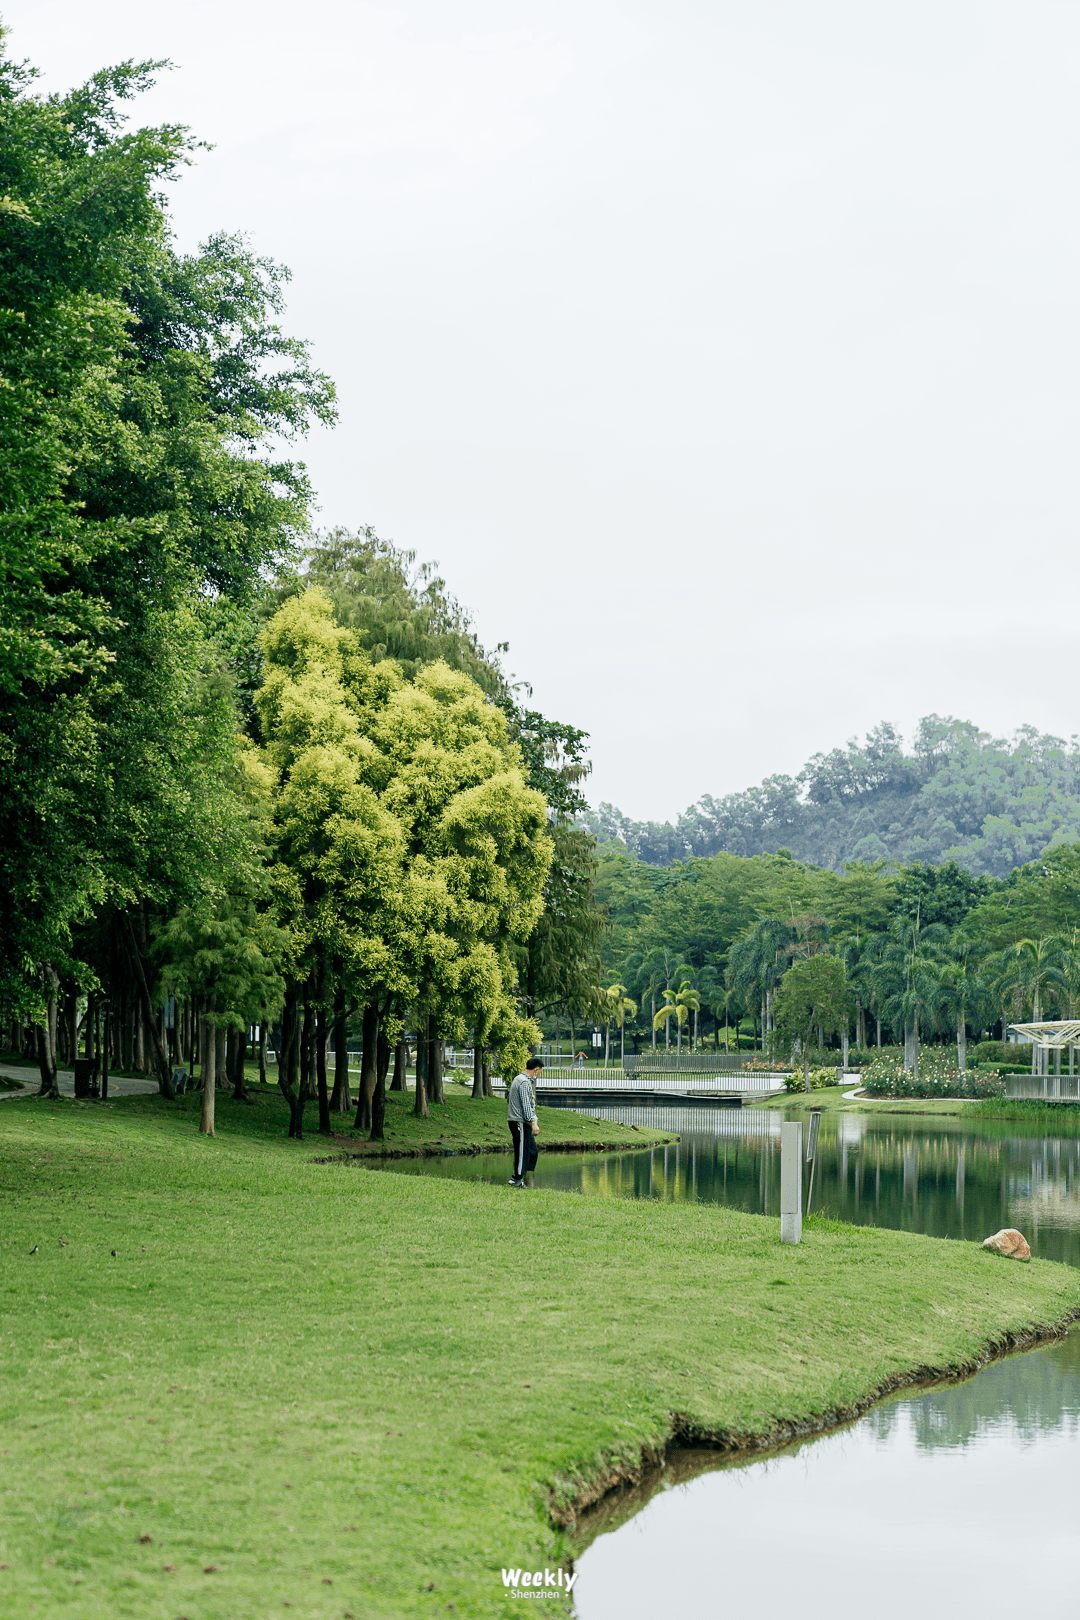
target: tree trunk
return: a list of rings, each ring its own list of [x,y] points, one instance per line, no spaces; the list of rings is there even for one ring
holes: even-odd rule
[[[474,1034],[473,1065],[474,1072],[473,1077],[473,1086],[471,1094],[473,1098],[482,1098],[484,1094],[483,1085],[483,1046],[478,1029]]]
[[[309,993],[309,986],[305,984],[303,994],[303,1019],[301,1036],[299,1093],[303,1102],[309,1101],[315,1093],[314,1076],[313,1071],[314,1065],[315,1022],[314,1009]]]
[[[120,1011],[118,1032],[119,1036],[118,1067],[130,1074],[134,1069],[134,1009],[127,985],[121,981],[120,992]]]
[[[436,1036],[436,1014],[430,1014],[428,1021],[428,1054],[427,1079],[429,1099],[434,1104],[443,1104],[445,1100],[443,1081],[444,1057],[444,1042]]]
[[[966,1019],[965,1015],[966,1009],[962,1008],[958,1014],[957,1033],[958,1066],[961,1074],[966,1074]]]
[[[372,1101],[377,1083],[379,1026],[380,1022],[377,1003],[369,1002],[363,1010],[361,1072],[356,1115],[354,1125],[355,1130],[370,1130],[372,1125]]]
[[[407,1091],[407,1043],[403,1033],[394,1047],[394,1071],[389,1090],[403,1093]]]
[[[339,987],[335,992],[334,1005],[334,1086],[330,1104],[332,1113],[345,1114],[351,1111],[347,1039],[348,1012],[344,990]],[[335,960],[335,967],[339,976],[341,971],[341,963]]]
[[[266,1009],[262,1008],[260,1012],[258,1058],[259,1076],[259,1083],[264,1086],[267,1082],[267,1034]]]
[[[247,1041],[246,1030],[233,1030],[229,1032],[233,1043],[232,1064],[230,1076],[233,1086],[233,1100],[249,1104],[253,1101],[246,1089],[246,1078],[245,1074]]]
[[[656,1013],[655,994],[653,992],[650,996],[651,1022],[651,1029],[652,1033],[651,1040],[651,1048],[654,1055],[656,1051],[656,1032],[655,1017]]]
[[[415,1065],[416,1073],[414,1115],[421,1117],[429,1117],[426,1084],[428,1045],[426,1038],[426,1030],[427,1024],[426,1015],[417,1015],[416,1026],[416,1044]]]
[[[46,968],[45,977],[48,994],[44,1019],[36,1029],[37,1056],[41,1081],[38,1096],[50,1098],[59,1098],[60,1094],[58,1085],[56,1048],[57,1036],[57,976],[51,968]]]
[[[84,1047],[85,1057],[88,1062],[95,1063],[97,1056],[97,998],[93,995],[88,995],[87,1008],[84,1029],[85,1042]]]
[[[299,1140],[303,1138],[303,1109],[305,1100],[298,1084],[300,1028],[298,987],[293,983],[287,986],[282,1016],[281,1045],[278,1051],[278,1085],[289,1107],[290,1113],[289,1137]]]
[[[112,1013],[111,994],[106,993],[100,1008],[100,1036],[98,1044],[100,1079],[100,1100],[107,1100],[110,1063],[110,1048]]]
[[[370,1141],[384,1141],[386,1094],[386,1077],[389,1067],[391,1049],[388,1041],[382,1033],[381,1019],[377,1023],[378,1032],[376,1040],[376,1080],[371,1102],[371,1126]]]
[[[143,1012],[143,1026],[149,1028],[154,1055],[160,1094],[169,1100],[173,1100],[175,1096],[168,1057],[158,1029],[157,1021],[154,1016],[142,959],[131,918],[127,916],[125,920],[127,928],[129,955],[135,974],[136,989]],[[214,1134],[212,1128],[208,1134]]]
[[[328,1023],[325,1007],[320,1003],[317,1008],[315,1022],[315,1073],[319,1115],[318,1133],[325,1135],[332,1135],[330,1099],[328,1084],[327,1059],[327,1050],[329,1042]]]
[[[73,981],[68,980],[63,1001],[63,1016],[64,1052],[65,1064],[73,1065],[78,1053],[78,990]]]
[[[842,1034],[842,1068],[846,1072],[849,1062],[849,1029],[845,1018]]]
[[[205,1004],[200,1034],[200,1046],[202,1093],[202,1106],[199,1133],[214,1137],[215,1133],[217,1030],[213,1021],[214,1005],[212,997]]]

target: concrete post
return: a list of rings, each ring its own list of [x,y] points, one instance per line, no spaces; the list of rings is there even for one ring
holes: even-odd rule
[[[795,1244],[801,1242],[802,1226],[802,1186],[803,1130],[802,1122],[784,1122],[781,1126],[781,1242]]]

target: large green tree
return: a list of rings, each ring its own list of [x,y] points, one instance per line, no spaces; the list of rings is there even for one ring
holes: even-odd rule
[[[492,1035],[505,1062],[522,1062],[536,1028],[516,1014],[513,951],[535,928],[550,857],[543,797],[524,783],[503,717],[468,676],[437,662],[406,682],[395,660],[371,661],[354,631],[336,623],[330,597],[315,587],[285,601],[264,634],[266,676],[257,704],[274,799],[273,876],[279,915],[292,936],[292,964],[282,1084],[293,1105],[293,1134],[302,1131],[302,1107],[310,1087],[310,1053],[322,1051],[319,1021],[338,986],[365,1010],[364,1092],[360,1100],[376,1139],[382,1134],[380,1076],[374,1061],[380,1025],[409,1011],[446,1029],[463,1016]],[[324,1076],[319,1075],[320,1125],[329,1129]],[[425,1112],[424,1084],[418,1075],[417,1109]]]
[[[98,965],[123,958],[95,943],[95,927],[138,907],[167,915],[195,899],[207,867],[221,866],[233,844],[221,838],[216,788],[223,762],[237,751],[235,709],[219,638],[221,601],[241,602],[258,588],[261,569],[286,553],[306,530],[310,490],[303,467],[280,450],[312,418],[333,419],[333,388],[277,323],[285,274],[232,238],[217,236],[195,255],[177,254],[160,201],[163,181],[176,177],[194,143],[183,128],[127,129],[123,104],[153,81],[154,64],[124,63],[65,95],[35,94],[33,72],[0,56],[0,363],[5,385],[0,392],[0,993],[9,1011],[41,1011],[57,979],[88,981]]]

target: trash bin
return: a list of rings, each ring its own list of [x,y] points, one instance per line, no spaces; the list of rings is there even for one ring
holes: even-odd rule
[[[76,1098],[88,1098],[98,1094],[96,1084],[98,1073],[97,1065],[94,1060],[84,1059],[76,1059],[74,1065],[74,1094]]]

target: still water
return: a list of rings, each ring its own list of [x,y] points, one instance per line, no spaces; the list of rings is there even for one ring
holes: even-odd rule
[[[597,1522],[598,1537],[577,1561],[576,1614],[583,1620],[650,1620],[662,1615],[709,1616],[752,1614],[759,1620],[815,1620],[865,1610],[879,1620],[936,1616],[990,1620],[1034,1611],[1065,1616],[1080,1614],[1080,1531],[1076,1493],[1080,1475],[1080,1329],[1059,1343],[991,1365],[966,1384],[937,1388],[885,1402],[849,1428],[756,1462],[718,1468],[708,1454],[683,1453],[650,1485],[655,1494],[630,1520],[613,1529]],[[696,1467],[712,1471],[679,1484]],[[640,1504],[623,1502],[623,1515]]]
[[[823,1113],[813,1191],[813,1212],[853,1222],[918,1231],[955,1239],[979,1240],[1004,1226],[1019,1226],[1038,1255],[1080,1265],[1080,1137],[1055,1137],[1009,1121],[968,1122],[950,1117],[851,1113]],[[716,1202],[751,1212],[779,1215],[781,1110],[714,1108],[698,1105],[681,1108],[611,1107],[588,1110],[596,1116],[680,1132],[681,1141],[666,1148],[610,1155],[541,1153],[535,1177],[536,1185],[615,1196]],[[510,1153],[384,1162],[380,1167],[399,1173],[506,1182]]]

